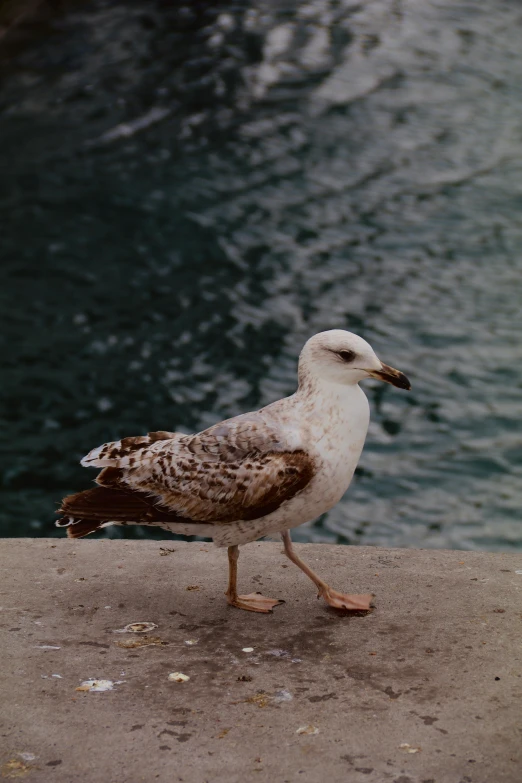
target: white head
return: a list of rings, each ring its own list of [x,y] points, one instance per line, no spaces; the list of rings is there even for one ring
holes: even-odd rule
[[[308,377],[336,384],[353,385],[368,377],[378,378],[400,388],[411,389],[410,381],[403,373],[381,362],[369,344],[359,336],[344,330],[331,330],[316,334],[308,340],[301,352],[299,362],[299,377],[300,385]]]

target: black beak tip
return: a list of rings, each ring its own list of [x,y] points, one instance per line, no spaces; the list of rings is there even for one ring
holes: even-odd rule
[[[383,364],[381,370],[374,373],[374,376],[398,388],[406,390],[411,390],[411,383],[406,375],[398,370],[387,365]]]
[[[412,387],[410,382],[407,376],[402,373],[400,373],[399,377],[396,384],[398,388],[404,389],[409,391]]]

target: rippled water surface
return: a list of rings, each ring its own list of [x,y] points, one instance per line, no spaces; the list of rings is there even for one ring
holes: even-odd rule
[[[522,344],[521,340],[522,164],[522,11],[519,1],[394,0],[169,4],[154,2],[76,4],[71,12],[24,25],[3,40],[0,142],[2,153],[2,401],[2,535],[54,535],[53,512],[61,495],[87,487],[92,475],[78,466],[79,458],[98,443],[155,429],[199,429],[294,391],[297,352],[311,333],[333,327],[350,328],[366,337],[385,361],[406,371],[415,386],[410,394],[368,382],[373,421],[355,482],[339,506],[316,523],[298,530],[300,540],[496,550],[522,549]]]

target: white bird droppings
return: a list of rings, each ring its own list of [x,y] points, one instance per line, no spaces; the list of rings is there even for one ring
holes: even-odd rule
[[[127,625],[123,628],[112,631],[115,633],[146,633],[158,627],[158,625],[152,622],[136,622]]]
[[[103,692],[113,690],[114,685],[115,683],[113,681],[104,679],[90,679],[82,682],[80,686],[76,688],[76,691],[83,692]]]
[[[319,729],[313,725],[309,724],[309,725],[302,726],[300,727],[296,730],[296,734],[301,735],[315,735],[319,733]]]
[[[30,752],[21,752],[16,754],[24,761],[27,762],[34,761],[37,757],[36,755]]]
[[[181,683],[187,682],[191,678],[181,672],[173,672],[168,675],[168,680],[176,682]]]
[[[293,700],[293,695],[286,689],[278,691],[274,694],[273,701],[277,703],[288,702]]]

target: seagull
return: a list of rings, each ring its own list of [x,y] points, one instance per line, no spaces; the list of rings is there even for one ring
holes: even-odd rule
[[[329,330],[314,335],[305,343],[299,358],[297,392],[256,411],[236,416],[195,434],[160,431],[104,444],[90,451],[81,461],[82,466],[101,468],[96,478],[96,487],[65,497],[58,513],[63,515],[55,524],[66,528],[69,538],[80,538],[109,525],[153,525],[177,534],[210,537],[218,547],[228,547],[229,575],[226,596],[229,605],[245,610],[266,613],[282,602],[256,593],[239,595],[237,589],[237,569],[239,546],[271,534],[281,533],[285,555],[309,577],[329,606],[339,609],[369,611],[374,594],[352,595],[335,591],[298,557],[292,545],[289,529],[311,521],[334,507],[348,489],[363,447],[369,423],[369,403],[358,383],[370,376],[409,391],[411,383],[403,373],[381,362],[367,341],[345,330]]]

